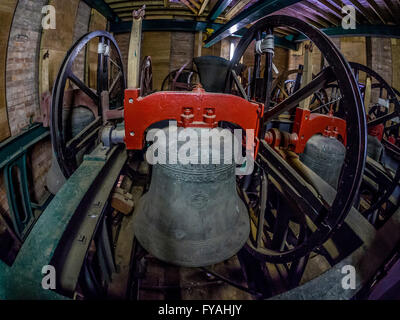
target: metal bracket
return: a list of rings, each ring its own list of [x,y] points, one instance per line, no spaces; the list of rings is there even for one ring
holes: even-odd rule
[[[34,124],[15,137],[11,138],[0,144],[0,170],[3,169],[7,197],[10,210],[11,219],[13,223],[14,231],[20,240],[24,240],[29,232],[35,221],[35,217],[33,213],[33,209],[37,208],[44,209],[41,207],[46,205],[49,201],[45,201],[43,206],[31,201],[29,190],[27,165],[26,163],[28,150],[38,142],[49,136],[49,130],[45,128],[40,124]]]

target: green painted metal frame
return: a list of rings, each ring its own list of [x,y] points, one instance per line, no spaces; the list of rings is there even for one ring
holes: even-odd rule
[[[84,202],[92,187],[102,183],[98,179],[103,173],[106,175],[108,171],[107,163],[118,162],[121,156],[125,161],[127,157],[125,149],[117,146],[110,149],[99,145],[91,154],[84,157],[84,161],[63,186],[42,214],[28,235],[12,266],[8,267],[4,263],[0,262],[0,299],[9,299],[16,300],[27,299],[31,300],[48,299],[67,299],[54,291],[43,289],[41,285],[42,277],[42,270],[43,266],[52,265],[52,259],[68,225],[71,221],[78,207]]]
[[[27,167],[27,153],[29,149],[42,140],[49,136],[49,130],[40,124],[32,124],[18,135],[7,140],[0,144],[0,170],[3,169],[6,192],[10,211],[10,215],[13,223],[14,231],[22,242],[30,230],[35,221],[35,217],[33,211],[34,208],[41,209],[41,205],[32,202],[30,198]],[[18,186],[14,185],[13,172],[14,167],[18,168],[19,182]],[[19,207],[18,200],[15,193],[17,187],[22,199]],[[45,201],[45,205],[48,203]]]
[[[7,197],[15,233],[23,241],[29,231],[35,220],[31,203],[28,185],[28,178],[26,162],[27,158],[26,152],[11,163],[5,166],[4,175]],[[14,175],[13,170],[14,166],[18,168],[20,184],[18,186],[14,185],[13,176]],[[21,210],[18,204],[18,200],[15,192],[17,187],[22,197]]]
[[[256,3],[250,7],[240,13],[216,31],[207,41],[205,47],[207,48],[211,46],[225,38],[232,35],[249,24],[253,23],[259,19],[263,17],[272,13],[301,1],[302,0],[266,0],[264,1],[260,1]]]
[[[18,135],[14,137],[8,139],[1,143],[0,144],[0,169],[2,169],[6,164],[11,162],[15,159],[19,157],[23,152],[25,152],[32,146],[49,135],[49,129],[43,127],[40,123],[36,123],[31,125],[25,129]]]
[[[215,21],[227,7],[231,4],[233,0],[218,0],[211,10],[207,18],[210,21]]]
[[[100,12],[103,15],[110,21],[113,22],[118,22],[121,20],[120,19],[113,9],[103,0],[83,0],[86,4]]]
[[[400,26],[384,25],[359,25],[354,29],[344,29],[340,26],[336,27],[321,29],[324,33],[331,37],[359,36],[389,37],[392,38],[400,38]],[[289,41],[300,42],[306,40],[306,38],[303,34],[296,37],[290,36],[284,37]]]

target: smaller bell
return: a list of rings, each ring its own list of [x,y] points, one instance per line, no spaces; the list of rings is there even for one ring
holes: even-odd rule
[[[310,138],[307,142],[304,153],[300,154],[300,159],[306,166],[312,170],[333,187],[336,189],[340,176],[346,153],[346,149],[340,141],[332,137],[328,137],[318,134]]]

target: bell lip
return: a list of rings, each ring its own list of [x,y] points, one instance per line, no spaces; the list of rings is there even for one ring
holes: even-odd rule
[[[184,267],[205,267],[225,261],[237,254],[245,245],[250,235],[250,220],[246,207],[240,198],[238,203],[239,207],[239,213],[240,215],[235,226],[239,225],[240,229],[244,231],[244,236],[232,244],[230,250],[224,250],[220,252],[228,251],[225,255],[221,253],[219,257],[214,259],[196,263],[185,261],[187,260],[170,259],[156,248],[151,248],[147,239],[151,238],[154,241],[160,243],[165,243],[166,241],[175,242],[174,247],[177,248],[182,247],[181,241],[168,238],[162,235],[158,235],[157,231],[150,225],[141,228],[142,230],[146,229],[146,232],[137,232],[137,219],[140,212],[144,213],[140,209],[147,195],[146,193],[141,198],[137,207],[138,212],[134,212],[133,228],[135,237],[142,247],[151,254],[161,261],[174,265]],[[140,239],[142,236],[147,237],[146,241],[144,238]],[[207,258],[207,253],[203,255]],[[152,233],[154,236],[149,237]]]

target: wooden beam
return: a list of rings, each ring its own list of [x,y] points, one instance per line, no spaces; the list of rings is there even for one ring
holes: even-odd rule
[[[108,3],[103,0],[82,0],[91,7],[95,9],[99,12],[105,17],[109,20],[113,22],[117,22],[119,21],[119,17],[117,15],[109,5]]]
[[[172,10],[183,11],[183,10],[187,11],[187,10],[186,6],[182,5],[174,5],[168,4],[168,7],[165,7],[163,3],[156,5],[155,4],[151,5],[146,5],[146,11],[151,10]],[[129,5],[127,6],[123,6],[115,8],[114,11],[118,13],[118,12],[122,12],[126,11],[131,13],[133,9],[134,10],[140,9],[143,5],[137,5],[133,6]]]
[[[175,9],[160,7],[146,7],[146,16],[152,13],[153,12],[165,12],[165,14],[172,14],[189,13],[189,12],[186,8]],[[136,10],[139,8],[135,7],[132,7],[134,8],[121,8],[116,10],[120,17],[122,15],[120,14],[128,13],[130,16],[132,11],[132,10]],[[193,15],[194,14],[190,12],[191,15]]]
[[[291,33],[284,29],[280,28],[275,28],[274,31],[274,33],[281,35],[286,36],[290,35]]]
[[[195,50],[195,54],[198,54],[194,57],[198,57],[202,56],[203,39],[203,31],[199,31],[196,36],[198,37],[197,44],[197,53]]]
[[[384,16],[384,14],[379,6],[375,1],[371,0],[366,0],[374,12],[376,16],[380,19],[383,24],[387,23],[386,22]]]
[[[127,88],[139,88],[139,80],[141,57],[142,27],[142,23],[144,16],[144,9],[133,12],[133,16],[132,27],[130,38],[128,58],[128,65]]]
[[[189,0],[189,1],[192,5],[198,9],[200,9],[200,4],[198,3],[194,0]]]
[[[323,19],[322,19],[318,16],[314,15],[307,10],[296,10],[292,8],[288,8],[284,11],[291,15],[301,19],[319,28],[326,28],[330,26],[329,22]]]
[[[266,16],[279,10],[290,6],[301,1],[302,0],[286,0],[282,1],[270,0],[264,0],[255,3],[245,10],[241,12],[230,21],[223,26],[214,33],[211,36],[206,42],[205,47],[207,48],[227,37],[230,36],[239,30],[245,27],[250,23],[254,22]]]
[[[193,12],[186,11],[180,10],[182,11],[176,11],[161,9],[158,10],[149,10],[146,14],[146,20],[150,18],[150,17],[153,18],[153,16],[158,16],[160,17],[156,19],[164,19],[162,18],[169,19],[166,17],[189,17],[193,18],[195,16]],[[120,19],[125,18],[131,18],[131,14],[128,13],[130,12],[124,12],[119,14]]]
[[[343,0],[327,0],[330,1],[336,4],[339,8],[338,10],[339,10],[341,16],[343,17],[344,15],[341,11],[344,5],[347,5],[341,1]],[[361,14],[364,18],[364,16],[361,11]]]
[[[312,81],[313,65],[312,61],[313,45],[311,41],[304,45],[304,66],[303,71],[301,88],[305,87],[308,84]],[[311,96],[309,96],[305,99],[303,100],[299,103],[300,108],[309,110],[310,106]]]
[[[341,10],[336,7],[330,2],[326,0],[320,0],[319,2],[323,4],[326,7],[336,14],[336,15],[338,18],[342,18],[343,16]]]
[[[215,21],[227,7],[231,4],[233,0],[218,0],[214,6],[211,10],[209,14],[208,19],[211,21]]]
[[[209,0],[203,0],[203,2],[199,11],[198,16],[202,15],[207,6],[209,2]]]
[[[234,6],[229,10],[225,16],[226,19],[229,20],[241,11],[245,6],[249,4],[252,0],[241,0],[243,1],[238,1],[235,6]]]
[[[344,18],[343,17],[343,14],[340,9],[335,6],[330,2],[326,0],[319,0],[319,2],[323,4],[323,5],[329,9],[340,19]],[[356,15],[356,23],[360,24],[359,17],[358,19]]]
[[[189,8],[195,15],[197,15],[197,11],[193,8],[187,0],[179,0],[179,1]]]
[[[400,16],[396,14],[396,9],[393,4],[392,4],[390,0],[383,0],[383,3],[387,9],[388,13],[392,16],[394,22],[395,21],[399,23],[400,23]]]
[[[49,52],[47,49],[47,51],[42,58],[42,62],[41,69],[42,67],[41,74],[41,94],[45,93],[46,92],[50,92],[49,70]]]
[[[119,1],[117,2],[108,2],[109,6],[113,9],[119,8],[122,7],[142,7],[143,5],[143,1]],[[165,2],[168,2],[168,0],[158,0],[156,1],[146,1],[146,8],[150,6],[158,5],[162,7]]]
[[[364,105],[366,113],[367,115],[369,111],[369,107],[371,100],[371,85],[372,81],[370,77],[367,77],[366,80],[365,90],[364,97]]]
[[[308,8],[309,8],[322,15],[322,18],[330,23],[330,24],[335,25],[339,25],[341,20],[336,17],[336,16],[332,14],[328,11],[324,10],[321,8],[307,1],[304,1],[300,3]]]
[[[374,24],[374,18],[372,17],[371,16],[364,6],[360,4],[357,0],[350,0],[350,3],[353,4],[353,5],[361,15],[365,17],[365,18],[369,23]]]

